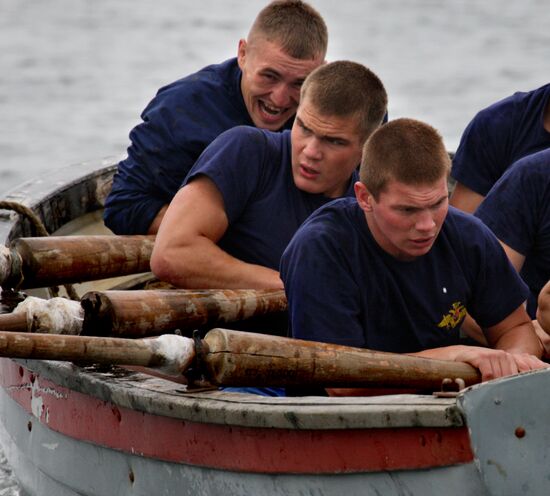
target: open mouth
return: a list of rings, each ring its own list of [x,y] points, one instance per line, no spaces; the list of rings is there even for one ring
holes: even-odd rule
[[[271,106],[269,105],[263,101],[259,100],[258,102],[260,110],[265,114],[266,114],[271,117],[279,117],[285,113],[288,109],[287,108],[283,108]]]

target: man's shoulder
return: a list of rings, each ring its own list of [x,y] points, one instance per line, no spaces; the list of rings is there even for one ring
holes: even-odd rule
[[[240,79],[240,70],[237,63],[237,59],[233,58],[219,64],[213,64],[205,67],[196,72],[175,81],[160,88],[157,93],[156,99],[182,100],[193,99],[200,97],[203,101],[205,98],[205,93],[217,100],[228,97],[235,98],[238,94],[238,82]]]
[[[511,119],[515,116],[519,116],[530,109],[533,102],[536,102],[550,93],[550,83],[530,91],[518,91],[493,103],[479,111],[474,120],[478,122],[489,122],[494,125],[495,123],[510,124],[514,122]]]
[[[365,221],[364,217],[358,216],[359,207],[354,197],[342,197],[331,201],[320,207],[311,214],[299,230],[306,232],[308,236],[321,237],[338,238],[338,233],[344,232],[351,236],[350,225],[354,225],[359,221]]]
[[[199,173],[203,173],[207,170],[225,177],[274,177],[283,166],[284,158],[290,155],[290,142],[289,131],[278,133],[250,126],[236,126],[223,132],[207,147],[190,172],[188,179]]]
[[[452,238],[459,238],[467,244],[479,236],[484,237],[490,232],[489,230],[481,220],[472,214],[464,212],[454,207],[449,206],[449,210],[443,225],[443,230]]]
[[[277,132],[251,126],[244,125],[240,125],[231,128],[223,132],[214,142],[222,142],[234,144],[235,147],[241,147],[248,148],[252,147],[271,148],[274,150],[278,150],[286,146],[290,146],[290,131],[286,130],[282,132]]]
[[[550,178],[549,168],[550,160],[550,148],[548,148],[523,157],[512,164],[504,176],[508,178],[521,177],[529,177],[541,179],[547,182]]]

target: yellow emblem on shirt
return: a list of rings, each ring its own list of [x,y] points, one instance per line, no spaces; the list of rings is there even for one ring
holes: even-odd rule
[[[466,315],[467,311],[465,307],[462,303],[458,302],[454,302],[451,308],[447,314],[443,316],[441,321],[438,325],[438,327],[448,330],[454,329],[457,325],[461,323],[463,319]]]

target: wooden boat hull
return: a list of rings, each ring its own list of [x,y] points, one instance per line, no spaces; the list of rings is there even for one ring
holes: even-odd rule
[[[550,381],[549,373],[530,374],[472,388],[455,399],[416,395],[396,395],[361,398],[271,398],[216,391],[190,391],[180,384],[118,367],[100,369],[61,362],[2,359],[0,363],[0,440],[24,491],[31,496],[72,495],[107,496],[116,495],[289,495],[302,494],[329,495],[383,494],[388,495],[466,495],[519,494],[493,491],[495,483],[480,464],[475,442],[470,438],[469,423],[476,415],[477,407],[463,409],[464,400],[480,389],[490,395],[494,384],[510,384],[510,390],[527,389],[534,380]],[[48,181],[32,181],[10,196],[38,210],[49,231],[63,234],[90,232],[100,223],[100,209],[109,190],[114,164],[82,164],[51,175]],[[30,224],[11,215],[0,219],[0,238],[6,240],[33,234]],[[488,467],[500,466],[492,457]]]

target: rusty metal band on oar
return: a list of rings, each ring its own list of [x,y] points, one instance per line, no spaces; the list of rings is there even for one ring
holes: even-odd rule
[[[24,289],[80,282],[145,272],[150,270],[149,262],[154,243],[155,236],[136,235],[128,236],[92,235],[88,236],[61,236],[18,238],[8,247],[0,247],[0,286],[7,288]]]

